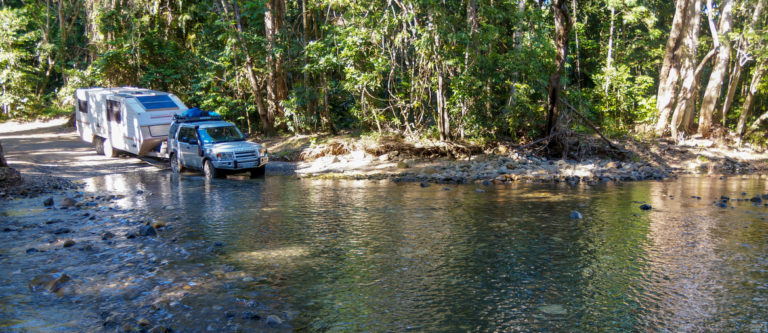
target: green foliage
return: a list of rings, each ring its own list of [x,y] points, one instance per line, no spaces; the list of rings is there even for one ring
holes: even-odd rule
[[[32,117],[71,110],[74,88],[97,86],[139,86],[174,92],[189,105],[213,110],[251,130],[261,128],[258,105],[268,106],[267,83],[274,69],[267,58],[281,56],[287,90],[274,121],[277,128],[293,133],[317,132],[332,129],[394,132],[437,138],[438,101],[444,99],[453,135],[467,140],[526,139],[541,137],[546,116],[549,76],[554,70],[554,20],[549,2],[472,0],[441,2],[433,1],[285,0],[285,19],[273,40],[267,39],[266,9],[277,0],[266,1],[162,2],[141,0],[127,3],[97,0],[84,7],[75,1],[61,0],[64,13],[59,15],[57,6],[46,7],[44,2],[14,2],[0,11],[0,83],[4,87],[0,100],[6,118]],[[579,0],[571,10],[575,20],[563,82],[566,99],[609,134],[618,135],[630,132],[636,124],[654,121],[657,81],[675,2],[662,0]],[[764,57],[765,28],[744,35],[756,62]],[[565,117],[574,130],[590,130],[566,112]],[[238,5],[240,27],[233,13],[235,7],[222,7],[225,2]],[[609,67],[608,40],[614,40]],[[758,106],[766,104],[762,94]],[[609,33],[613,17],[614,33]]]

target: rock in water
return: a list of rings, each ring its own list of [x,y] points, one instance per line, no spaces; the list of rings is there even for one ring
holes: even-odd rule
[[[640,206],[640,209],[643,210],[651,210],[652,208],[652,206],[648,204],[644,204]]]
[[[144,226],[140,228],[139,235],[144,236],[157,236],[157,232],[155,228],[151,226]]]
[[[115,234],[109,231],[108,231],[101,236],[102,240],[108,240],[116,236],[115,235]]]
[[[282,321],[278,316],[274,315],[269,315],[266,321],[267,326],[272,327],[276,327],[282,324]]]
[[[65,248],[74,246],[76,243],[75,241],[71,239],[67,239],[63,244],[63,248],[64,246]]]
[[[762,202],[762,198],[758,195],[757,195],[750,199],[751,202],[759,203]]]
[[[54,205],[54,201],[53,197],[48,197],[50,198],[45,199],[44,203],[43,201],[44,206],[49,207]]]
[[[72,198],[67,197],[62,200],[61,207],[71,207],[76,205],[77,203],[77,201],[76,200]]]
[[[53,293],[58,291],[62,286],[65,283],[70,280],[70,277],[64,273],[54,273],[56,274],[41,275],[34,278],[27,284],[31,291],[41,291],[45,290]]]
[[[570,219],[582,219],[583,217],[583,216],[580,212],[576,211],[574,211],[570,213]]]

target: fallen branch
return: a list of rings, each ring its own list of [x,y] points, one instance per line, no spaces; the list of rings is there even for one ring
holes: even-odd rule
[[[764,121],[768,119],[768,112],[765,112],[753,122],[753,123],[748,129],[744,135],[744,137],[749,136],[753,131],[757,130],[760,124]]]
[[[563,99],[562,98],[559,100],[574,112],[580,118],[594,131],[612,148],[616,150],[622,151],[624,150],[614,145],[610,140],[606,138],[596,126],[588,119],[583,115],[573,106]]]
[[[516,150],[523,150],[535,145],[539,143],[544,141],[548,141],[554,137],[562,133],[563,132],[555,131],[548,136],[543,138],[538,139],[530,143],[516,148]]]

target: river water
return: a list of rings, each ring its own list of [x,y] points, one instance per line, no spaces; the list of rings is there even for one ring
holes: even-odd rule
[[[88,179],[86,190],[109,190],[127,195],[120,204],[128,208],[147,208],[156,219],[170,219],[175,227],[162,236],[224,243],[222,254],[213,259],[258,277],[240,286],[243,293],[258,291],[262,301],[275,305],[288,326],[297,330],[340,331],[768,331],[768,206],[747,200],[755,195],[768,193],[768,177],[684,177],[673,180],[598,185],[522,184],[499,186],[392,183],[388,181],[299,179],[288,176],[270,176],[260,179],[225,179],[208,183],[199,176],[183,175],[180,179],[168,173],[141,173]],[[713,204],[723,195],[731,197],[725,209]],[[568,218],[574,209],[583,214],[583,219]],[[654,207],[649,212],[639,209],[644,202]]]

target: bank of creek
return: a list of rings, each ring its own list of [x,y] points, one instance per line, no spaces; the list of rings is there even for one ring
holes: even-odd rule
[[[71,175],[55,161],[20,163],[27,160],[11,149],[25,145],[25,134],[0,136],[11,166],[18,166],[30,184],[54,169],[67,179],[22,193],[5,190],[0,209],[0,330],[5,331],[316,331],[768,331],[768,175],[739,175],[725,174],[689,175],[637,161],[577,163],[524,158],[513,154],[461,164],[418,165],[419,161],[392,160],[409,164],[409,170],[394,168],[392,177],[372,171],[325,177],[306,177],[315,170],[298,176],[285,170],[303,167],[276,163],[264,178],[235,177],[208,182],[198,174],[173,175],[169,171],[145,166],[102,173],[95,162],[91,174]],[[597,165],[613,173],[594,177],[572,173],[591,170]],[[549,181],[540,183],[525,177],[548,171]],[[95,159],[86,147],[71,158]],[[344,163],[343,157],[329,157],[329,163]],[[571,174],[555,172],[554,167],[573,170]],[[547,171],[523,166],[541,164]],[[120,164],[138,160],[122,157]],[[633,177],[653,180],[628,182]]]

